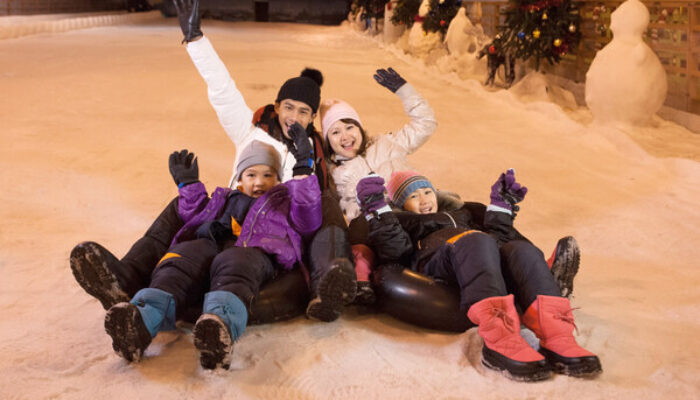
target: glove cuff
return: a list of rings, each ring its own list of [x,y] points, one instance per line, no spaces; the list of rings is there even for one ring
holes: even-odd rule
[[[491,204],[487,206],[487,211],[493,211],[506,213],[510,215],[512,215],[513,214],[511,209],[509,208],[502,207],[498,205],[492,204]]]
[[[374,211],[365,214],[365,219],[368,221],[372,219],[376,216],[380,216],[381,215],[392,211],[391,207],[388,205],[384,205],[384,206]]]
[[[294,167],[292,171],[293,172],[293,176],[305,175],[309,175],[313,174],[314,170],[310,167],[303,166],[301,167]]]

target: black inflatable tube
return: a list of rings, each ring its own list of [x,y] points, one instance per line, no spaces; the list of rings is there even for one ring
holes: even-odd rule
[[[262,286],[258,297],[252,305],[248,321],[248,325],[257,325],[287,320],[304,314],[307,306],[310,299],[308,286],[304,276],[299,267],[282,274]]]
[[[310,298],[308,287],[304,275],[298,267],[293,270],[281,274],[263,285],[260,290],[259,295],[252,305],[248,319],[248,325],[259,325],[287,320],[304,314]],[[195,323],[202,312],[202,305],[187,309],[179,319],[191,323]]]
[[[401,270],[390,267],[382,267],[373,272],[373,281],[377,295],[378,306],[379,310],[402,321],[429,329],[452,332],[463,332],[475,325],[467,318],[466,313],[460,310],[460,297],[457,288],[436,282],[431,278],[406,269]]]

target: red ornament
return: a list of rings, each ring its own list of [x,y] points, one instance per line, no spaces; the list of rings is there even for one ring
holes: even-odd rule
[[[440,26],[444,26],[446,22],[445,20],[441,20],[440,22]]]
[[[489,53],[489,54],[493,55],[496,54],[496,49],[494,45],[490,45],[488,49]]]

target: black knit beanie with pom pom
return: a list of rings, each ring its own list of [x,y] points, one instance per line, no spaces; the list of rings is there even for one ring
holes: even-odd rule
[[[318,70],[310,68],[305,68],[299,77],[292,78],[286,81],[282,86],[279,91],[275,102],[279,102],[285,99],[289,99],[302,102],[310,106],[315,114],[318,109],[320,101],[320,87],[323,82],[323,74]]]

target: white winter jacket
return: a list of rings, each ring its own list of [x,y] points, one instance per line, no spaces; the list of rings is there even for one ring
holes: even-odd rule
[[[361,214],[356,197],[356,186],[360,179],[366,176],[372,171],[383,177],[387,183],[393,172],[414,169],[407,163],[406,156],[412,153],[425,143],[435,131],[437,124],[433,111],[425,99],[417,92],[413,86],[407,83],[397,90],[396,94],[401,99],[403,106],[411,121],[396,132],[383,134],[375,138],[368,148],[363,156],[358,156],[350,160],[342,161],[340,165],[331,164],[330,172],[335,182],[340,200],[340,205],[348,220],[352,220]]]
[[[215,111],[223,128],[236,147],[236,160],[238,160],[241,151],[253,140],[258,140],[270,144],[280,153],[282,164],[280,174],[284,183],[292,178],[292,169],[296,161],[293,154],[289,152],[286,146],[263,130],[253,125],[252,121],[254,112],[247,106],[242,95],[236,86],[228,71],[206,36],[199,40],[187,43],[187,50],[194,64],[207,84],[209,100]],[[236,173],[234,160],[233,172],[229,184],[230,188],[235,188],[237,182],[235,181]]]

